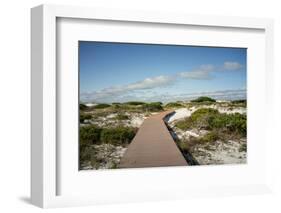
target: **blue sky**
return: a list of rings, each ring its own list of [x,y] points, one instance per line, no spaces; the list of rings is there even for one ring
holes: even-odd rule
[[[114,43],[106,42],[93,42],[79,41],[79,48],[80,95],[80,102],[123,102],[136,100],[143,101],[161,101],[166,102],[180,100],[188,100],[202,95],[206,95],[220,99],[237,99],[246,98],[246,60],[247,50],[243,48],[222,48],[190,46],[142,44]]]

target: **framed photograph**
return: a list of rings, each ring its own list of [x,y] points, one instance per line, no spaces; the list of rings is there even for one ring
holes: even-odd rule
[[[205,16],[181,14],[166,14],[147,12],[46,5],[31,9],[32,37],[32,130],[31,195],[32,203],[41,207],[52,207],[173,199],[203,196],[263,193],[270,192],[270,180],[271,176],[269,165],[270,130],[272,115],[268,109],[272,108],[273,102],[271,94],[273,74],[273,22],[269,19]]]

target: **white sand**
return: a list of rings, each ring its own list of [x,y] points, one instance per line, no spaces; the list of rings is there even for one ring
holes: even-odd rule
[[[88,107],[91,107],[96,105],[98,104],[92,103],[88,103],[84,104]]]
[[[209,145],[208,149],[203,147],[198,147],[196,152],[195,150],[193,154],[193,155],[199,163],[199,164],[203,165],[214,164],[235,164],[246,163],[247,154],[246,151],[239,151],[241,144],[239,141],[235,141],[229,140],[227,143],[219,141],[218,141],[214,144]]]
[[[187,131],[183,132],[183,137],[188,138],[191,136],[193,137],[197,137],[201,136],[194,131],[194,130],[185,130]]]
[[[143,122],[144,121],[146,117],[143,115],[133,115],[130,122],[130,126],[135,127],[140,127]]]
[[[111,119],[116,117],[118,115],[116,113],[112,113],[112,114],[107,115],[106,119]]]
[[[178,108],[180,109],[176,109],[174,114],[171,114],[173,115],[167,117],[166,120],[166,122],[171,123],[177,120],[179,120],[190,116],[192,112],[193,111],[186,109],[188,108]]]
[[[245,114],[247,112],[246,109],[247,108],[236,108],[231,110],[224,108],[220,107],[219,109],[218,107],[218,110],[220,113],[224,113],[229,114],[236,113]]]

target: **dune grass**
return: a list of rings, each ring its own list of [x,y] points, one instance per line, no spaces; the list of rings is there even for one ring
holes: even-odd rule
[[[200,130],[201,129],[209,130],[214,131],[219,131],[224,132],[229,134],[233,134],[234,133],[240,135],[241,137],[245,137],[246,136],[247,126],[247,122],[246,115],[244,114],[235,113],[233,114],[219,113],[219,111],[215,109],[205,108],[201,108],[192,113],[191,116],[181,121],[178,121],[175,125],[178,129],[186,130],[195,128]]]

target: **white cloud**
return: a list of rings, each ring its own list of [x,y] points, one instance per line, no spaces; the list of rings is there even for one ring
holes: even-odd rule
[[[226,61],[223,65],[219,66],[215,66],[210,64],[200,66],[196,69],[184,72],[180,72],[173,76],[164,76],[164,75],[148,78],[132,83],[125,85],[115,86],[109,87],[96,91],[85,93],[86,92],[81,93],[80,99],[83,101],[111,102],[114,100],[118,100],[123,98],[124,96],[126,100],[130,98],[136,97],[136,91],[139,96],[141,92],[145,90],[149,92],[149,89],[157,88],[167,86],[175,82],[179,78],[195,80],[208,80],[213,78],[212,73],[216,72],[227,71],[233,71],[241,69],[244,66],[239,63],[232,61]],[[215,93],[214,97],[218,97],[220,95]],[[226,91],[224,91],[224,96],[225,95]],[[230,95],[233,96],[233,94]]]
[[[189,93],[169,94],[155,96],[147,97],[138,97],[138,100],[143,101],[160,101],[166,103],[166,102],[179,101],[186,101],[191,100],[197,98],[201,96],[206,96],[211,97],[217,100],[231,100],[242,99],[246,99],[246,90],[244,89],[235,89],[231,90],[227,90],[211,91],[193,93]]]
[[[214,69],[214,66],[212,65],[201,65],[198,69],[184,72],[180,72],[178,75],[183,78],[190,79],[199,79],[197,80],[206,79],[211,79],[210,71],[211,73]]]
[[[195,71],[183,72],[179,73],[179,76],[183,78],[190,79],[200,79],[198,80],[205,79],[210,79],[211,77],[209,73],[210,73],[210,72],[202,70],[197,70]]]
[[[129,84],[121,86],[116,86],[105,88],[104,89],[92,92],[88,92],[81,93],[81,100],[97,100],[111,98],[115,96],[118,96],[123,95],[129,92],[132,92],[140,90],[153,89],[153,88],[166,86],[174,82],[175,78],[176,77],[170,76],[162,76],[164,75],[160,76],[149,78],[144,79],[144,80]]]
[[[208,64],[204,65],[201,65],[199,68],[199,70],[209,71],[209,72],[214,70],[215,66],[214,68],[214,65]]]
[[[238,70],[242,68],[242,65],[241,64],[237,62],[233,62],[227,61],[228,62],[224,62],[223,66],[223,70]]]
[[[231,71],[238,70],[242,68],[242,65],[239,63],[237,62],[225,61],[221,68],[219,66],[215,67],[215,66],[210,64],[204,65],[202,65],[197,69],[189,71],[183,72],[178,73],[178,76],[183,77],[181,78],[200,80],[207,80],[212,78],[211,74],[212,72],[221,71]]]
[[[156,88],[154,87],[164,86],[169,84],[174,81],[174,77],[170,76],[156,76],[158,77],[148,78],[147,78],[141,81],[139,81],[135,83],[129,84],[126,87],[125,85],[126,89],[131,90],[147,89]]]
[[[244,89],[236,89],[232,90],[227,90],[211,91],[192,93],[183,93],[173,94],[169,93],[161,94],[151,94],[147,95],[141,94],[134,94],[128,93],[111,96],[106,96],[94,99],[85,99],[82,101],[89,102],[93,101],[100,102],[106,102],[110,103],[115,102],[125,102],[134,100],[135,101],[148,101],[146,102],[160,101],[164,103],[175,101],[186,101],[194,99],[201,96],[206,96],[211,97],[217,100],[227,100],[246,99],[246,90]]]

